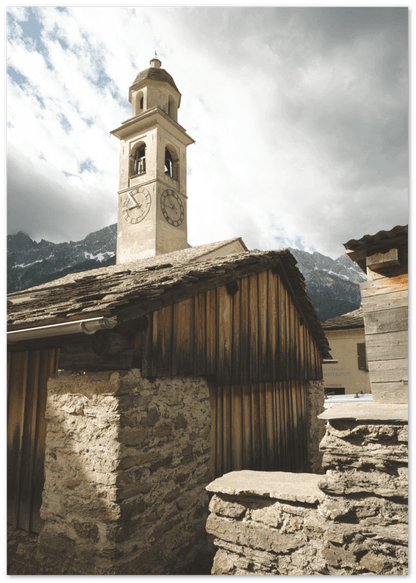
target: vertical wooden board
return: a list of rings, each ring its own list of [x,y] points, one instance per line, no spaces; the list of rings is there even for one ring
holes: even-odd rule
[[[144,337],[144,342],[142,345],[142,373],[144,377],[148,377],[152,376],[152,362],[153,330],[153,322],[154,312],[147,315],[148,322],[148,326],[146,330],[143,335]],[[176,374],[173,371],[172,374]],[[174,306],[171,307],[174,309]]]
[[[249,384],[249,375],[250,333],[249,315],[250,309],[249,286],[249,280],[247,277],[241,279],[240,306],[240,384]]]
[[[45,417],[47,397],[47,381],[56,371],[56,349],[42,350],[40,361],[39,390],[38,396],[37,419],[37,426],[35,460],[33,476],[33,488],[31,518],[31,531],[39,533],[44,522],[40,517],[39,512],[42,501],[42,494],[44,482],[44,466],[45,454],[46,428],[46,421]]]
[[[323,358],[319,349],[316,343],[315,342],[315,346],[316,372],[316,378],[317,380],[321,380],[323,379],[323,375],[322,362]]]
[[[299,379],[301,378],[301,348],[300,337],[301,333],[300,318],[296,306],[294,306],[294,325],[295,347],[295,361],[296,365],[294,378]]]
[[[254,274],[249,277],[249,325],[250,332],[249,341],[249,379],[251,384],[258,382],[259,374],[259,328],[258,321],[259,317],[258,306],[258,281],[257,274]]]
[[[206,360],[207,374],[215,374],[216,370],[216,351],[217,341],[216,318],[217,314],[216,301],[216,289],[206,291]]]
[[[176,370],[176,374],[180,376],[185,375],[191,375],[193,372],[193,350],[194,346],[193,331],[194,326],[193,319],[193,298],[189,298],[174,305],[173,328],[173,347],[172,370]]]
[[[242,405],[243,417],[243,469],[252,469],[252,432],[251,409],[251,385],[243,385],[242,389],[243,407]]]
[[[232,449],[231,438],[232,440],[231,425],[231,386],[223,386],[223,469],[222,467],[223,473],[227,473],[233,470],[232,463],[232,454],[231,456]]]
[[[278,300],[277,289],[278,283],[277,274],[275,274],[269,269],[268,276],[268,338],[267,351],[268,371],[269,381],[275,381],[278,377],[278,328]]]
[[[12,358],[8,409],[7,430],[7,517],[8,523],[17,528],[18,521],[19,501],[19,496],[21,476],[20,472],[21,468],[22,443],[23,435],[25,405],[27,376],[28,356],[28,352],[14,352]]]
[[[244,431],[243,426],[242,395],[242,387],[238,385],[232,385],[231,421],[232,465],[232,470],[239,470],[243,469],[243,435]]]
[[[288,294],[288,330],[289,358],[289,379],[293,380],[292,379],[296,378],[296,371],[297,367],[296,356],[296,343],[295,320],[295,307],[292,298]]]
[[[223,386],[217,386],[217,392],[216,415],[216,477],[223,475],[224,471],[223,470],[223,410]]]
[[[252,446],[252,469],[257,470],[261,470],[261,454],[260,421],[260,411],[259,388],[259,384],[251,384],[251,408]]]
[[[282,443],[281,439],[282,431],[280,413],[280,381],[272,382],[273,402],[273,409],[274,443],[275,462],[274,467],[274,471],[280,471],[282,468]]]
[[[286,331],[287,305],[286,290],[280,278],[279,279],[279,307],[278,311],[279,315],[279,380],[287,379],[287,342]]]
[[[232,328],[233,322],[233,300],[231,295],[227,291],[226,286],[221,286],[217,288],[217,306],[218,328],[218,335],[217,339],[218,345],[217,352],[218,356],[217,361],[217,381],[221,384],[229,386],[231,383],[231,377],[232,363],[231,363],[233,348],[233,332]]]
[[[281,434],[282,454],[282,458],[283,470],[288,471],[290,466],[290,461],[288,456],[289,442],[289,410],[287,394],[287,381],[283,381],[280,383],[280,413],[281,427],[282,429]]]
[[[25,421],[23,431],[21,468],[21,485],[19,499],[19,508],[18,527],[30,532],[31,504],[33,485],[33,474],[35,462],[37,418],[37,412],[39,384],[40,351],[31,351],[28,355],[27,396],[25,406]]]
[[[206,360],[206,309],[205,294],[198,294],[194,299],[194,343],[195,349],[194,354],[195,364],[194,373],[197,375],[202,375],[207,373]]]
[[[217,435],[217,386],[213,383],[209,383],[209,394],[210,404],[211,420],[210,443],[210,465],[211,481],[217,477],[216,469],[217,449],[217,442],[216,444]]]
[[[12,352],[8,351],[7,354],[7,399],[9,398],[10,380],[11,369],[12,361]]]
[[[302,418],[303,440],[303,454],[304,466],[306,466],[308,462],[308,441],[309,437],[308,430],[308,409],[307,386],[307,381],[302,380],[300,384],[301,386],[301,404]]]
[[[258,387],[259,403],[259,428],[260,436],[259,434],[260,457],[260,469],[265,472],[268,468],[267,463],[267,427],[266,404],[266,392],[265,383],[259,383]]]
[[[264,271],[259,273],[258,274],[258,299],[259,321],[259,381],[263,382],[269,380],[270,380],[270,374],[268,356],[269,321],[268,306],[268,271]]]
[[[266,445],[266,463],[268,471],[276,471],[275,436],[274,411],[273,394],[273,383],[269,382],[265,384],[265,414],[266,418],[265,423]]]
[[[233,314],[232,331],[233,335],[232,352],[232,364],[231,377],[233,385],[241,385],[241,359],[240,355],[241,351],[241,338],[240,331],[241,309],[241,279],[238,283],[239,289],[233,294]]]
[[[305,380],[305,344],[304,340],[305,334],[305,326],[303,323],[299,328],[299,378],[303,380],[304,378]]]
[[[152,370],[152,376],[172,376],[172,342],[173,320],[173,306],[168,306],[154,313],[153,338],[153,354],[154,354]]]
[[[293,379],[290,384],[291,399],[292,413],[292,436],[293,465],[294,463],[293,470],[299,470],[301,458],[300,451],[302,444],[300,422],[300,413],[298,405],[297,392],[297,385],[298,381],[295,379]]]
[[[153,321],[151,342],[152,348],[151,371],[151,376],[157,377],[159,373],[158,368],[158,328],[159,312],[155,310],[152,314]]]

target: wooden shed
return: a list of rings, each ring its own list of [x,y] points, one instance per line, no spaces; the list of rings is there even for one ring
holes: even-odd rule
[[[8,518],[11,524],[37,533],[40,529],[39,507],[43,483],[42,471],[45,442],[45,407],[48,378],[58,369],[77,371],[102,371],[140,369],[146,378],[201,376],[210,380],[211,434],[211,476],[215,477],[238,469],[303,471],[308,468],[308,442],[307,427],[308,405],[307,388],[310,381],[322,379],[322,360],[329,357],[329,346],[318,318],[305,290],[304,280],[289,250],[234,254],[207,260],[205,245],[128,264],[117,265],[75,274],[8,296]]]
[[[408,403],[408,226],[397,226],[389,231],[381,231],[374,235],[366,235],[358,240],[350,240],[344,245],[350,258],[356,261],[367,275],[367,282],[361,284],[361,289],[365,331],[367,357],[373,400],[386,403]]]

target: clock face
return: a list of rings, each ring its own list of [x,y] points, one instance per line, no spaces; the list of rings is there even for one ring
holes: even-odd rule
[[[184,207],[182,202],[179,196],[175,191],[171,189],[167,189],[162,193],[161,198],[161,206],[162,212],[167,222],[173,226],[178,227],[183,223],[184,217]]]
[[[149,211],[151,203],[151,197],[149,192],[145,188],[141,187],[132,190],[125,195],[123,206],[123,216],[126,221],[133,224],[139,223],[145,218]]]

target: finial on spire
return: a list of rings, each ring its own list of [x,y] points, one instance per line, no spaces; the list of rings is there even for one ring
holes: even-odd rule
[[[157,58],[157,53],[155,49],[155,58]]]

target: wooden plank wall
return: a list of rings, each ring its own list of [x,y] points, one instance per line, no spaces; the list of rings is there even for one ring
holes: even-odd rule
[[[45,416],[48,378],[56,372],[59,358],[59,349],[40,350],[8,353],[8,385],[7,422],[7,522],[15,527],[31,532],[39,533],[43,524],[39,514],[44,480],[44,460],[46,429]]]
[[[147,331],[142,366],[143,375],[149,377],[184,375],[214,375],[217,383],[222,386],[243,385],[288,380],[322,379],[322,357],[306,325],[301,322],[301,316],[279,273],[268,270],[241,279],[228,286],[224,285],[149,314],[149,325]]]
[[[307,406],[305,381],[282,381],[280,382],[245,385],[217,386],[212,388],[210,397],[212,426],[211,441],[211,473],[214,478],[228,472],[244,469],[263,471],[302,471],[307,463]]]
[[[365,327],[367,360],[373,397],[373,401],[388,403],[408,403],[408,274],[400,272],[407,271],[407,267],[395,271],[397,275],[385,275],[374,273],[372,279],[361,285],[361,289]]]

